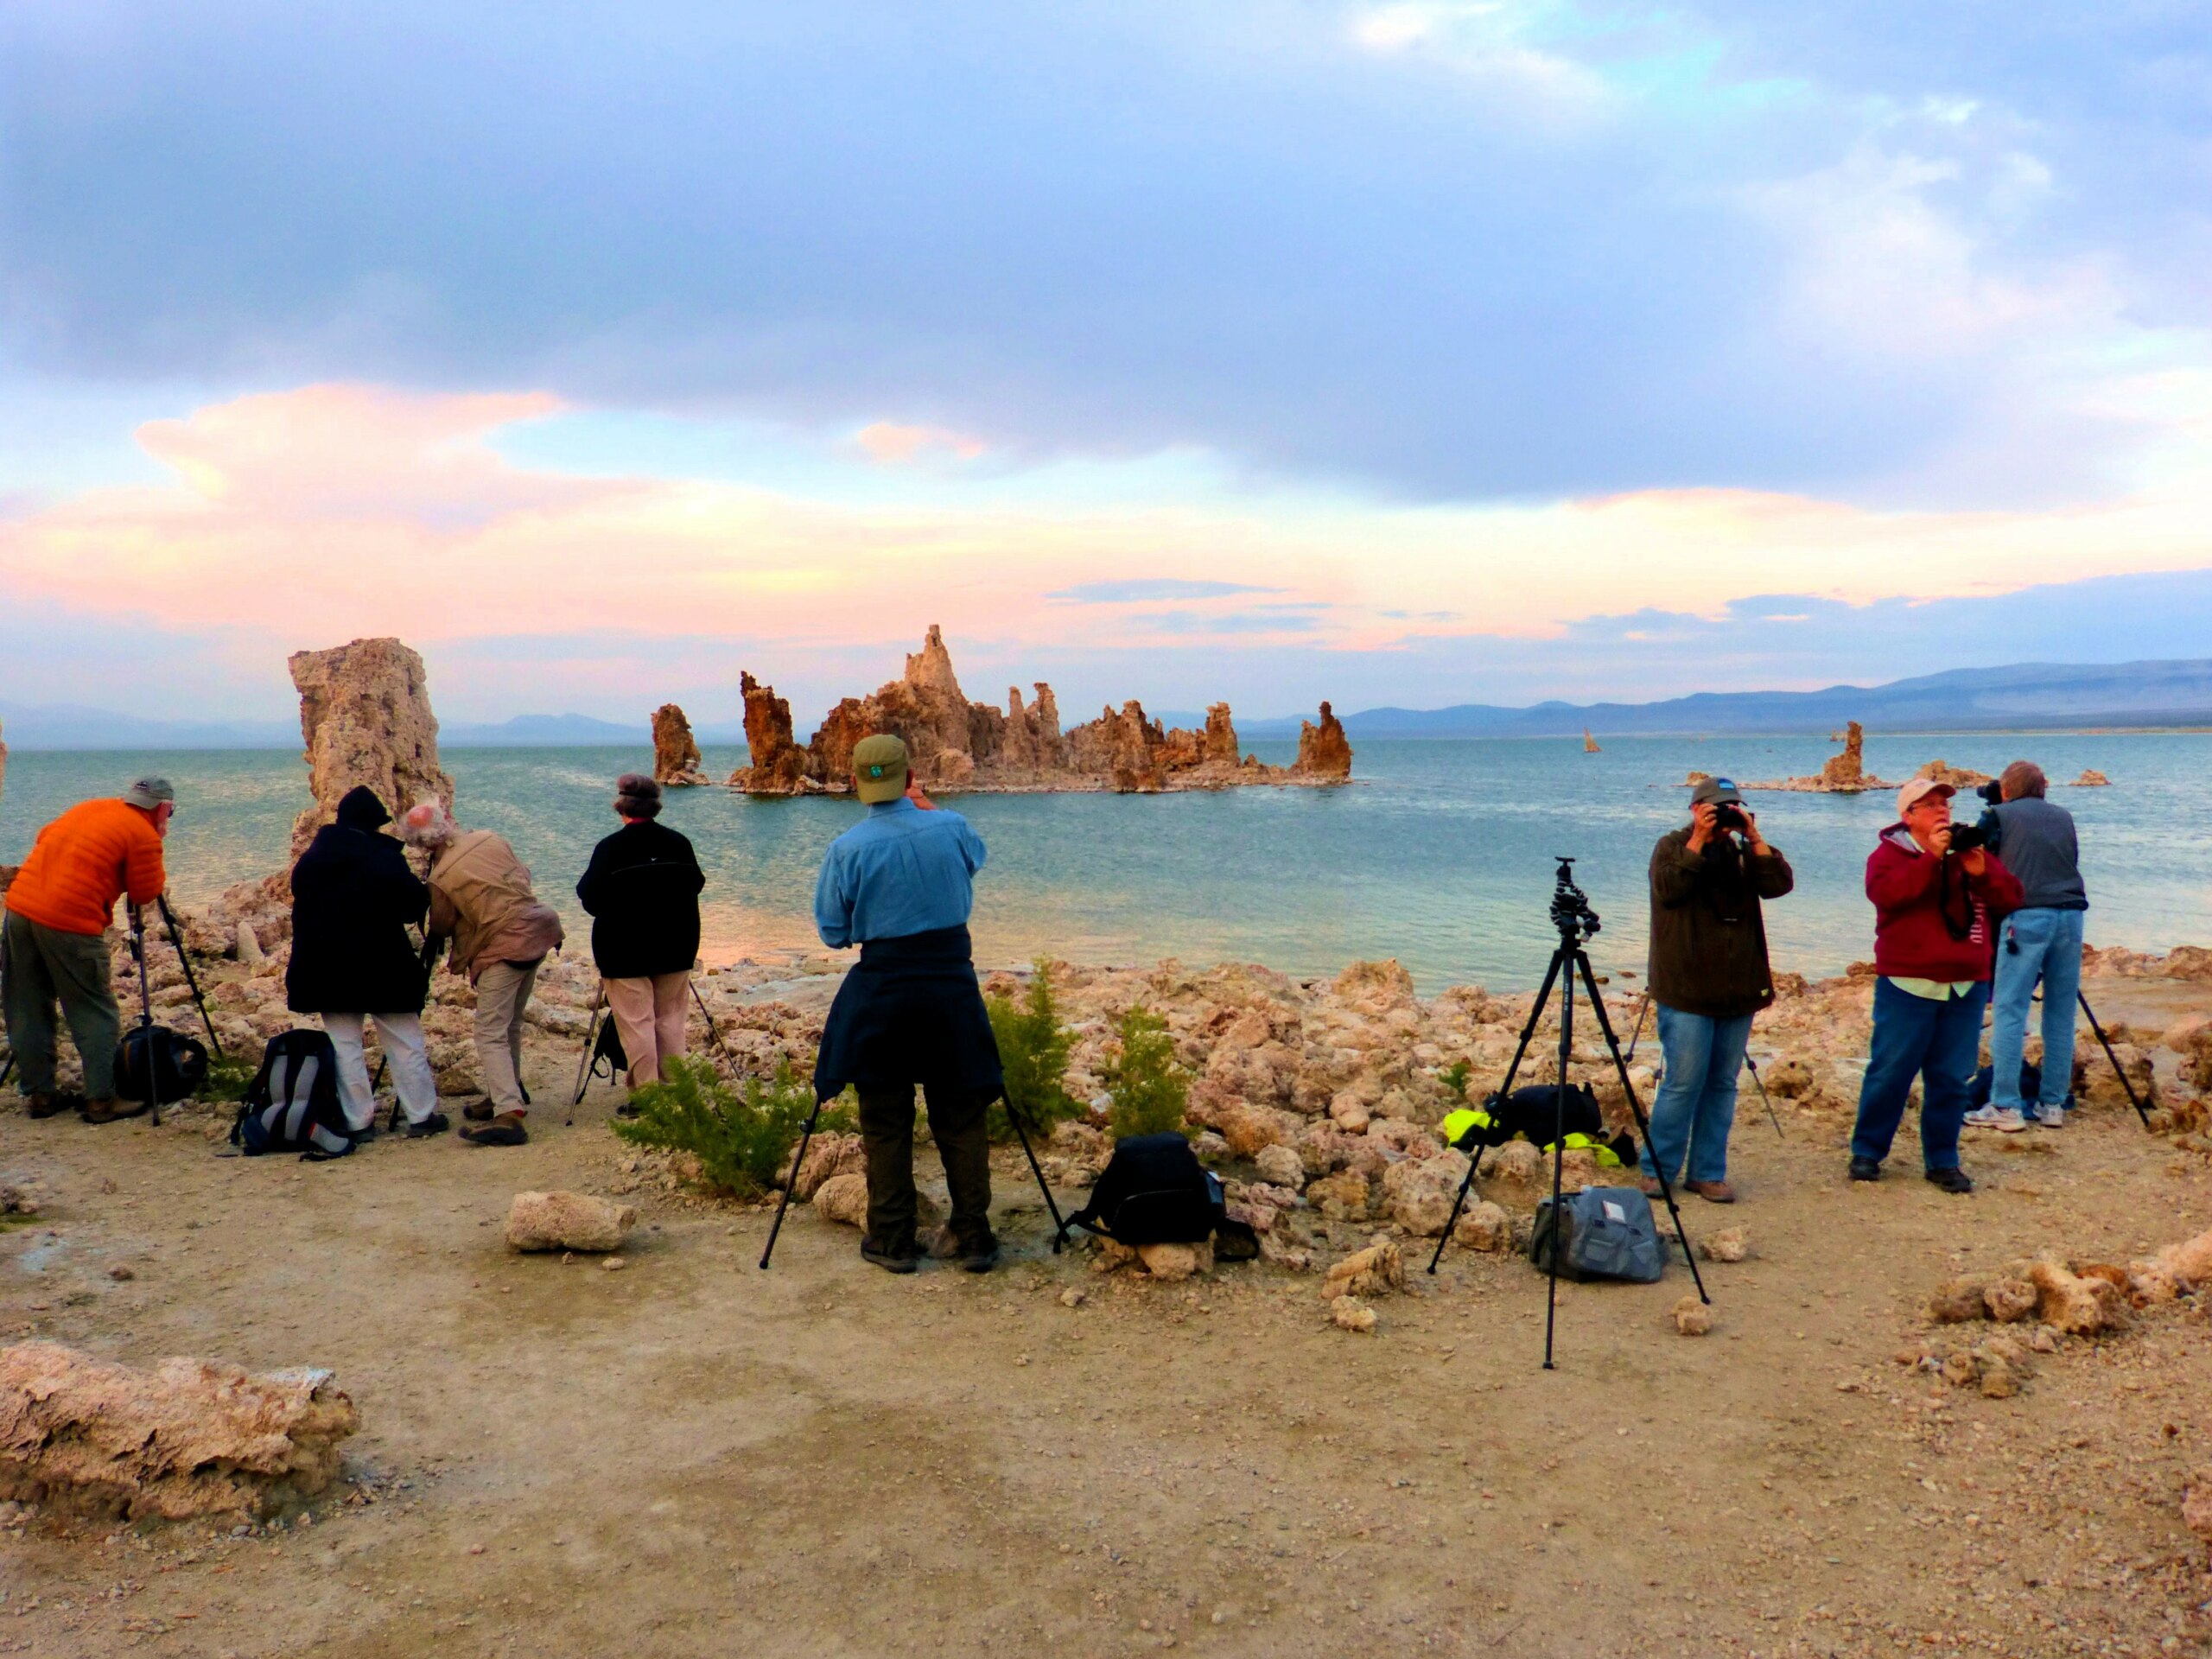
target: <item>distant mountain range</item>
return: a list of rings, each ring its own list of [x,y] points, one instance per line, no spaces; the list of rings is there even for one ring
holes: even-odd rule
[[[2053,728],[2212,726],[2212,659],[2173,659],[2098,665],[2031,664],[1953,671],[1869,687],[1839,685],[1819,690],[1706,693],[1645,703],[1547,702],[1521,708],[1471,703],[1428,711],[1382,707],[1340,716],[1351,738],[1507,736],[1614,735],[1834,731],[1854,718],[1875,732]],[[300,745],[299,728],[292,721],[177,721],[149,720],[85,706],[0,704],[0,736],[16,749],[283,748]],[[650,747],[649,728],[567,714],[520,715],[496,724],[449,723],[440,733],[444,747]],[[1300,717],[1238,721],[1239,735],[1249,739],[1295,737]],[[702,746],[743,743],[741,721],[695,727]],[[1177,712],[1160,715],[1170,724],[1200,724],[1202,715]]]
[[[2031,664],[1953,671],[1869,687],[1840,685],[1808,692],[1770,691],[1699,694],[1643,704],[1548,702],[1521,709],[1471,703],[1431,711],[1382,707],[1339,717],[1351,738],[1516,736],[1671,734],[1835,731],[1853,719],[1875,732],[2101,727],[2212,726],[2212,659],[2177,659],[2100,665]],[[1295,735],[1297,720],[1238,721],[1239,735],[1254,738]]]

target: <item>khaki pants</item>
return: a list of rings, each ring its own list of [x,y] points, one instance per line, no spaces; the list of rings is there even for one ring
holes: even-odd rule
[[[690,980],[689,970],[642,977],[607,978],[601,982],[629,1065],[628,1079],[632,1087],[666,1078],[666,1062],[686,1053],[687,995]]]
[[[109,1100],[114,1096],[113,1062],[121,1032],[120,1013],[111,986],[109,951],[105,935],[79,935],[50,928],[10,912],[0,925],[0,977],[4,979],[4,1016],[9,1039],[18,1063],[17,1086],[23,1095],[51,1096],[54,1092],[57,1033],[55,1002],[69,1029],[82,1063],[86,1096],[92,1100]]]
[[[874,1247],[897,1254],[915,1249],[918,1202],[913,1174],[914,1088],[911,1085],[861,1085],[856,1090],[868,1194],[868,1236]],[[985,1251],[995,1242],[988,1219],[990,1189],[987,1115],[989,1099],[934,1086],[925,1091],[931,1134],[946,1173],[950,1203],[950,1230],[963,1250]]]
[[[496,1114],[521,1113],[526,1109],[519,1074],[524,1015],[543,957],[526,963],[495,963],[485,969],[475,983],[477,1000],[474,1030],[481,1082]]]

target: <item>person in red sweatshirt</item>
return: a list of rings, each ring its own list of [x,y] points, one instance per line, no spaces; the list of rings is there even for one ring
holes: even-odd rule
[[[1981,848],[1952,850],[1951,785],[1925,778],[1908,781],[1898,791],[1899,822],[1884,831],[1866,866],[1866,887],[1877,912],[1872,1038],[1851,1145],[1850,1179],[1877,1181],[1900,1123],[1916,1073],[1923,1083],[1921,1134],[1925,1179],[1949,1193],[1970,1193],[1974,1184],[1959,1166],[1959,1140],[1979,1055],[1981,1023],[1991,979],[1996,920],[2024,902],[2022,885],[1995,855]]]

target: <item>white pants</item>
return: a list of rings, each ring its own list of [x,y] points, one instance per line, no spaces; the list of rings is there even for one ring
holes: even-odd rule
[[[376,1110],[363,1046],[365,1020],[373,1017],[381,1046],[388,1061],[395,1092],[410,1122],[419,1123],[431,1116],[437,1101],[437,1086],[427,1058],[420,1014],[412,1013],[364,1014],[326,1013],[320,1016],[338,1057],[337,1084],[348,1128],[357,1132],[371,1126]]]

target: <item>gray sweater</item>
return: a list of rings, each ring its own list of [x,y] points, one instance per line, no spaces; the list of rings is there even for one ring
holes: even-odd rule
[[[1999,804],[1992,813],[1999,836],[1994,846],[2005,866],[2019,879],[2026,893],[2023,908],[2087,909],[2086,888],[2079,868],[2075,826],[2069,811],[2039,798],[2028,797]]]

